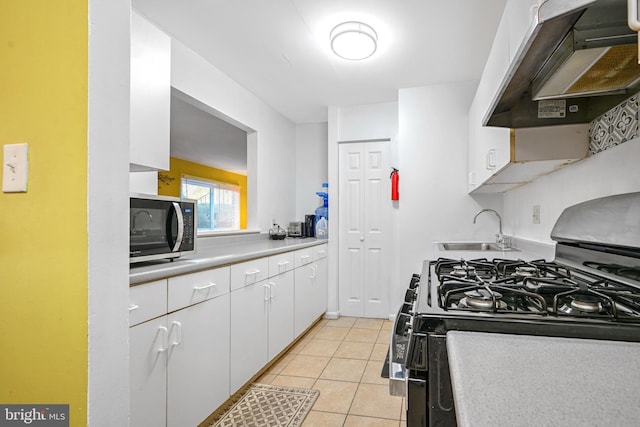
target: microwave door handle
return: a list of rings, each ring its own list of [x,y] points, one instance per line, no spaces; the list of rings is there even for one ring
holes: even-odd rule
[[[177,252],[182,244],[183,239],[184,223],[184,219],[181,207],[178,202],[172,202],[173,208],[175,210],[176,216],[178,223],[177,234],[175,244],[173,248],[172,247],[172,252]]]

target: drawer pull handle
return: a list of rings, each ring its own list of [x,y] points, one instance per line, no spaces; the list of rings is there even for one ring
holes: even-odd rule
[[[139,308],[139,305],[131,304],[128,309],[129,311],[130,312],[135,310]]]
[[[300,259],[302,264],[305,264],[311,261],[311,256],[309,255],[303,255],[299,257],[301,258]]]
[[[245,273],[247,276],[252,275],[256,275],[260,273],[260,270],[258,269],[254,270],[256,271],[251,272],[247,272]]]
[[[198,286],[194,286],[194,290],[204,290],[209,289],[216,286],[218,284],[211,282],[213,283],[207,284],[209,285]]]
[[[285,266],[289,264],[289,261],[281,261],[276,265],[281,266]]]

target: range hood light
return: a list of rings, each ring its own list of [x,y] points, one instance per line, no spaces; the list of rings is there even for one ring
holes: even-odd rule
[[[377,48],[377,43],[378,39],[377,34],[373,28],[365,23],[354,21],[348,21],[338,25],[330,32],[331,48],[336,55],[344,59],[351,60],[362,60],[367,58],[374,54]]]

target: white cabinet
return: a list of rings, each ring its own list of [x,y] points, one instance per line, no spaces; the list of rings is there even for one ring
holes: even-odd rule
[[[241,287],[231,292],[230,356],[230,394],[234,393],[267,363],[267,350],[268,330],[267,319],[269,300],[269,288],[265,280]]]
[[[229,397],[229,331],[229,293],[220,296],[175,312],[168,316],[169,340],[167,380],[167,427],[196,426],[203,421]]]
[[[296,263],[295,275],[294,328],[294,333],[297,338],[303,332],[319,317],[326,312],[327,304],[327,289],[328,285],[327,262],[326,258],[327,252],[327,244],[305,249],[295,251]]]
[[[327,310],[327,244],[323,244],[239,263],[130,287],[130,352],[131,426],[183,426],[199,424],[268,363],[285,349],[302,332]]]
[[[229,295],[229,267],[224,267],[136,286],[130,289],[130,333],[130,352],[131,426],[179,426],[199,424],[229,397],[229,334],[230,330]]]
[[[528,43],[537,25],[537,9],[542,0],[508,0],[494,42],[468,115],[468,191],[475,193],[502,192],[527,183],[585,157],[588,150],[588,125],[582,124],[532,128],[514,129],[484,126],[489,114],[493,109],[497,98],[504,89],[507,76],[515,70],[517,63],[528,47]]]
[[[166,389],[167,355],[168,337],[167,320],[165,316],[145,322],[130,328],[129,332],[130,358],[130,427],[166,426],[166,406],[167,402]]]
[[[171,38],[137,13],[132,11],[131,29],[130,120],[130,171],[161,170],[168,170],[170,154],[170,132],[171,50]]]
[[[231,326],[230,393],[234,393],[274,357],[293,341],[293,305],[294,301],[293,266],[292,255],[281,255],[250,261],[232,266],[231,297]],[[275,272],[271,277],[270,271]],[[264,280],[255,280],[264,277]]]
[[[589,124],[575,124],[545,127],[510,129],[506,139],[494,141],[494,145],[480,159],[489,175],[484,175],[483,181],[469,187],[472,193],[486,193],[503,192],[530,182],[538,178],[586,157],[588,152],[589,132]]]

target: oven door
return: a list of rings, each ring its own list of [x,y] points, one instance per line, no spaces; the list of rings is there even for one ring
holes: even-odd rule
[[[406,392],[406,360],[410,333],[411,317],[409,313],[410,305],[404,302],[397,314],[391,334],[388,358],[389,384],[389,391],[391,395],[398,396],[405,396]]]

